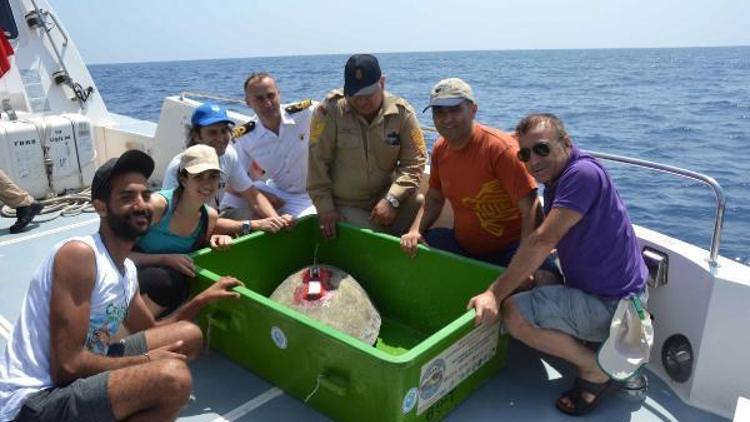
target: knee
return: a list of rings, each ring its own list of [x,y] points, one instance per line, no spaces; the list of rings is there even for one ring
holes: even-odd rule
[[[188,367],[184,361],[177,359],[167,359],[158,361],[159,365],[153,385],[158,385],[161,396],[168,400],[180,405],[187,403],[190,394],[192,390],[192,377]]]
[[[191,360],[195,358],[200,354],[203,343],[203,335],[200,327],[193,323],[188,321],[180,321],[175,324],[175,329],[177,332],[177,338],[183,341],[183,350],[188,359]]]
[[[524,329],[528,324],[521,314],[517,306],[510,297],[503,302],[502,309],[502,318],[503,324],[507,331],[515,338],[522,336]]]

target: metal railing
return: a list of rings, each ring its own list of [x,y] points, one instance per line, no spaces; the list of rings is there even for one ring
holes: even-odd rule
[[[181,100],[185,98],[200,98],[217,100],[229,103],[235,103],[244,105],[246,104],[243,99],[235,98],[213,94],[207,93],[196,92],[186,91],[182,91],[179,96]]]
[[[716,212],[713,232],[711,240],[709,259],[708,261],[711,266],[717,266],[720,244],[720,240],[725,216],[726,198],[723,189],[715,179],[706,175],[677,167],[634,158],[598,152],[586,151],[591,155],[600,159],[613,161],[645,168],[694,180],[709,186],[713,191],[716,198]]]

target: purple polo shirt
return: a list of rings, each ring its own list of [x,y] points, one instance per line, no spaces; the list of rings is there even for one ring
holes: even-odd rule
[[[625,206],[607,172],[595,158],[581,151],[574,146],[569,160],[557,181],[544,188],[545,214],[553,208],[565,208],[581,213],[582,219],[567,232],[557,246],[561,266],[568,286],[608,299],[619,299],[643,290],[649,273],[641,255],[640,248]]]

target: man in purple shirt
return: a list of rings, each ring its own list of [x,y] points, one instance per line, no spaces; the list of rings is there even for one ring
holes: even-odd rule
[[[640,253],[640,248],[625,207],[609,175],[597,160],[575,147],[559,118],[550,114],[533,114],[524,118],[516,127],[519,138],[519,159],[525,162],[530,173],[545,186],[545,218],[542,224],[524,240],[505,272],[483,293],[472,298],[468,306],[476,309],[476,323],[491,323],[496,320],[502,303],[503,325],[513,337],[538,350],[561,358],[575,365],[579,372],[573,388],[562,395],[556,403],[558,410],[573,415],[582,415],[594,408],[602,396],[612,388],[614,382],[597,366],[595,353],[580,341],[601,342],[607,338],[611,321],[619,300],[637,294],[645,304],[648,272]],[[553,249],[557,249],[566,284],[540,286],[524,293],[512,294],[539,266]]]

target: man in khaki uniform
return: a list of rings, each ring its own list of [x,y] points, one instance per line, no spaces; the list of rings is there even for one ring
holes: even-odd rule
[[[0,202],[4,203],[11,208],[15,208],[17,220],[9,229],[10,234],[19,233],[31,223],[35,216],[41,212],[44,207],[41,203],[35,201],[28,193],[18,186],[0,169]]]
[[[366,54],[358,54],[350,57],[345,67],[344,78],[344,89],[331,91],[315,112],[311,122],[307,189],[319,215],[320,227],[326,237],[335,237],[335,225],[339,220],[400,236],[408,229],[420,205],[417,193],[426,160],[426,149],[423,135],[413,109],[405,100],[384,90],[385,81],[376,57]]]

